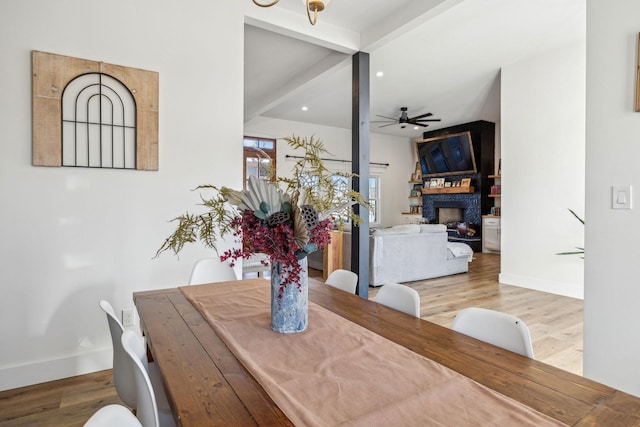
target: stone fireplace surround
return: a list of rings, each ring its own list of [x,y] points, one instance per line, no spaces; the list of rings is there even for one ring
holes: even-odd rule
[[[423,196],[423,208],[424,216],[428,219],[430,223],[441,223],[450,219],[445,217],[441,218],[439,214],[439,209],[458,209],[462,210],[462,216],[461,220],[475,225],[476,230],[480,230],[481,220],[481,214],[480,195],[476,193],[468,194],[449,194],[427,195]]]

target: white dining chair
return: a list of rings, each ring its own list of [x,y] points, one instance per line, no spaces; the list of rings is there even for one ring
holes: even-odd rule
[[[134,409],[136,408],[136,391],[133,379],[132,368],[122,347],[121,339],[124,328],[120,322],[111,304],[105,300],[101,300],[98,305],[106,314],[111,337],[113,349],[113,369],[112,367],[114,385],[118,395],[124,404]],[[144,343],[138,356],[146,366],[148,363]],[[139,338],[142,344],[144,340],[140,334]]]
[[[358,275],[354,272],[348,270],[340,269],[336,269],[328,276],[325,282],[327,284],[355,295],[358,279]]]
[[[420,296],[416,290],[405,285],[394,283],[387,283],[381,287],[376,296],[375,301],[378,303],[420,318]]]
[[[88,419],[83,425],[85,427],[112,427],[116,426],[121,427],[144,427],[130,409],[118,404],[111,404],[101,408]]]
[[[129,361],[122,345],[122,336],[125,330],[118,318],[112,305],[107,300],[101,300],[99,306],[106,314],[112,342],[113,350],[113,366],[112,370],[114,383],[117,393],[121,400],[128,406],[133,409],[137,409],[137,393],[133,377],[133,367]],[[156,364],[152,362],[148,362],[144,337],[137,330],[135,333],[139,340],[139,344],[133,347],[137,352],[137,356],[147,371],[153,385],[159,410],[162,414],[171,413],[171,411],[162,382],[162,377]]]
[[[250,258],[242,260],[242,267],[243,279],[245,274],[253,273],[257,273],[259,277],[264,277],[264,273],[270,270],[270,263],[268,255],[263,253],[253,253]]]
[[[138,355],[141,349],[141,342],[134,331],[126,330],[122,335],[122,346],[128,357],[128,361],[131,363],[136,391],[136,398],[137,402],[136,415],[138,419],[144,427],[176,427],[176,422],[170,409],[165,401],[161,408],[158,397],[166,399],[164,393],[158,393],[156,385],[153,384],[148,373]]]
[[[476,307],[471,307],[460,310],[454,319],[452,326],[453,330],[494,345],[533,359],[534,355],[533,347],[530,333],[528,328],[524,321],[515,316],[497,311]]]
[[[122,346],[125,353],[127,361],[130,365],[135,386],[137,403],[136,412],[136,416],[144,427],[160,427],[160,423],[157,404],[153,388],[146,369],[143,364],[138,355],[140,351],[140,342],[139,338],[135,332],[127,330],[123,332],[121,340]]]
[[[188,284],[192,285],[219,282],[227,281],[238,280],[234,269],[229,265],[223,262],[217,257],[209,257],[207,258],[202,258],[195,262],[191,272]]]

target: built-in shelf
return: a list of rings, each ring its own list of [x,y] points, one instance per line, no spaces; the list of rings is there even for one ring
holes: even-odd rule
[[[500,179],[501,177],[501,175],[489,175],[488,178]]]
[[[424,189],[422,193],[429,194],[445,194],[468,193],[474,193],[474,189],[473,185],[468,187],[454,187],[438,188],[434,188]]]
[[[494,198],[498,198],[502,196],[499,194],[489,194],[489,197]]]

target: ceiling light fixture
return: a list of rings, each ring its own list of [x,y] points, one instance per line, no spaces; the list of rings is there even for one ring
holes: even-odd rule
[[[306,6],[307,13],[309,21],[311,25],[315,25],[317,21],[317,13],[323,11],[328,4],[332,0],[303,0]],[[262,4],[256,0],[252,0],[254,4],[263,8],[270,7],[278,3],[280,0],[275,0],[269,3]],[[312,20],[311,12],[313,12],[313,18]]]

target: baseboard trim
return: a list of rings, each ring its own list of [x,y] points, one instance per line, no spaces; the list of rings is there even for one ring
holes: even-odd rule
[[[0,368],[0,391],[3,391],[70,377],[86,374],[112,368],[112,350],[110,346],[109,348],[100,349],[66,357]]]
[[[584,290],[582,286],[574,284],[549,281],[523,276],[500,273],[499,276],[499,282],[501,283],[554,294],[580,299],[584,299]]]

